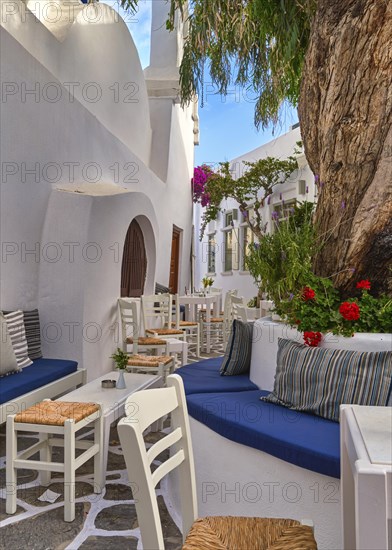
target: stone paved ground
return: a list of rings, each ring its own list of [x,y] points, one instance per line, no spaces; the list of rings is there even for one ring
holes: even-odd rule
[[[1,426],[0,434],[0,550],[98,550],[142,550],[140,535],[132,491],[128,481],[124,460],[118,438],[116,427],[112,427],[110,439],[110,448],[105,490],[99,495],[93,493],[93,458],[77,471],[76,494],[76,519],[71,523],[63,522],[63,487],[61,474],[53,474],[49,489],[60,495],[54,504],[50,504],[37,499],[48,489],[39,485],[37,471],[18,470],[18,506],[16,514],[12,516],[5,515],[5,426]],[[166,550],[177,550],[181,548],[182,535],[168,513],[158,485],[157,491],[159,506],[165,541]],[[19,441],[19,450],[30,445],[33,435],[28,434]],[[147,445],[157,440],[165,434],[161,432],[146,436]],[[222,353],[218,347],[209,356],[216,356]],[[154,467],[159,466],[159,461],[155,461]],[[168,429],[168,421],[162,430]],[[62,453],[60,449],[54,452]]]

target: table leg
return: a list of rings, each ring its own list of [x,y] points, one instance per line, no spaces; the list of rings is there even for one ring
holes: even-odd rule
[[[211,341],[211,304],[207,302],[206,307],[206,353],[210,353]]]
[[[101,470],[101,474],[100,485],[102,489],[105,487],[106,481],[107,468],[108,460],[109,444],[110,436],[110,430],[111,424],[110,417],[103,418],[102,448],[102,452],[101,463],[102,465]]]

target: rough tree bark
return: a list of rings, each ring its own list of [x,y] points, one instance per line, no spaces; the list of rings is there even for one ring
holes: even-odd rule
[[[363,278],[371,279],[375,292],[385,291],[391,294],[392,288],[392,108],[392,0],[319,0],[304,68],[299,109],[300,122],[306,157],[312,170],[320,177],[319,197],[316,215],[319,231],[326,243],[315,259],[314,265],[317,275],[333,276],[337,287],[346,295],[353,290],[355,282]]]

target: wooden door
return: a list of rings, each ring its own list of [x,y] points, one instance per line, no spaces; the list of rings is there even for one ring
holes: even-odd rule
[[[178,276],[179,266],[180,244],[180,237],[181,231],[174,227],[173,230],[172,242],[171,257],[170,268],[169,287],[171,293],[178,293]]]
[[[134,219],[131,223],[128,229],[124,245],[121,279],[121,297],[139,297],[143,294],[147,267],[147,261],[143,233],[138,223]]]

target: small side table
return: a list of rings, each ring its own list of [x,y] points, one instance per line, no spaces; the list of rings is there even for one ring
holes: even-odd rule
[[[100,405],[93,403],[82,403],[46,400],[31,407],[23,412],[7,416],[6,451],[6,514],[14,514],[16,510],[16,493],[17,485],[16,470],[20,468],[36,470],[40,472],[40,484],[46,486],[50,484],[50,472],[64,472],[64,520],[71,523],[75,518],[75,471],[90,458],[94,456],[94,492],[99,494],[102,490],[102,462],[103,417]],[[18,431],[39,432],[39,441],[17,455],[17,437]],[[76,441],[76,434],[83,428],[90,425],[94,426],[94,441]],[[64,462],[52,462],[52,447],[64,447]],[[38,451],[40,452],[39,460],[27,460]],[[76,459],[75,453],[76,448],[85,449]],[[50,435],[62,435],[63,439],[48,436]]]
[[[392,407],[368,407],[356,405],[342,405],[341,410],[341,469],[343,540],[345,550],[386,550],[392,547],[392,535],[391,531],[392,519]]]

